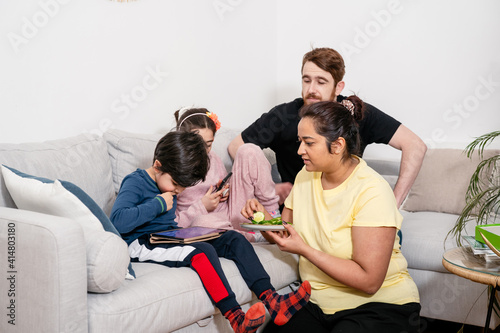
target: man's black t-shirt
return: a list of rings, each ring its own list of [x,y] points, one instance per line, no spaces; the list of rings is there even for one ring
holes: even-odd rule
[[[297,126],[300,120],[299,112],[304,103],[302,98],[298,98],[291,102],[282,104],[275,107],[263,115],[241,133],[242,138],[245,143],[254,143],[263,149],[270,148],[275,152],[276,156],[278,170],[281,176],[282,182],[287,182],[294,183],[295,177],[302,168],[304,164],[302,159],[297,152],[299,147]],[[401,123],[395,119],[369,104],[365,102],[365,110],[364,117],[359,123],[359,128],[361,143],[361,156],[367,144],[374,143],[379,143],[388,144],[394,134]],[[346,97],[342,96],[338,96],[338,102],[342,101]]]

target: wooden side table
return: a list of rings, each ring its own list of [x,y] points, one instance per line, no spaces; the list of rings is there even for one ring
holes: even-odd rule
[[[458,276],[466,278],[472,281],[491,286],[491,291],[485,325],[484,332],[488,332],[493,306],[494,300],[496,296],[496,291],[500,289],[500,262],[487,262],[482,258],[474,255],[471,249],[466,247],[458,247],[445,252],[443,255],[442,263],[445,268],[452,273]]]

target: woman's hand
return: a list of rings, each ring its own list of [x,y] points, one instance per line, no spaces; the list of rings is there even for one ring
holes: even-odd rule
[[[246,219],[250,219],[250,221],[253,217],[254,212],[263,212],[265,216],[265,220],[269,220],[273,218],[270,214],[263,206],[257,199],[254,198],[252,199],[247,200],[245,206],[242,208],[241,213]]]
[[[211,212],[215,210],[221,200],[222,193],[224,189],[224,187],[222,190],[215,192],[212,193],[213,189],[213,186],[210,186],[209,190],[206,193],[202,198],[201,200],[203,204],[207,211],[207,212]]]
[[[280,250],[296,254],[302,255],[308,247],[308,246],[294,229],[292,225],[285,222],[283,222],[283,226],[285,227],[285,231],[267,231],[265,232],[278,246]]]

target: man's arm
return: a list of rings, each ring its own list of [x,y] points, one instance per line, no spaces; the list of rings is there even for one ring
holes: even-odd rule
[[[405,126],[401,124],[389,142],[389,145],[397,149],[402,151],[402,152],[399,176],[394,189],[394,194],[397,201],[397,207],[399,208],[406,197],[418,174],[422,164],[427,148],[426,144],[414,133]]]
[[[244,142],[240,133],[231,141],[227,148],[229,154],[234,161],[236,154],[236,153],[239,147],[244,144]]]

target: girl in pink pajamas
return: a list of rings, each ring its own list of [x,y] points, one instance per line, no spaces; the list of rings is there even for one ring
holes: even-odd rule
[[[216,115],[203,108],[192,108],[182,112],[176,110],[175,115],[178,130],[185,131],[194,131],[201,135],[206,143],[210,161],[210,167],[205,181],[194,186],[186,189],[178,196],[178,204],[176,212],[176,219],[180,227],[200,225],[201,226],[221,228],[241,232],[249,241],[259,241],[264,240],[260,233],[256,234],[241,227],[241,223],[249,222],[246,218],[240,214],[248,199],[257,198],[273,217],[279,214],[278,197],[275,192],[275,186],[271,174],[271,166],[259,147],[252,144],[245,144],[239,148],[234,161],[232,169],[233,174],[227,185],[217,192],[213,192],[216,186],[228,173],[221,159],[211,150],[216,131],[221,127]]]

